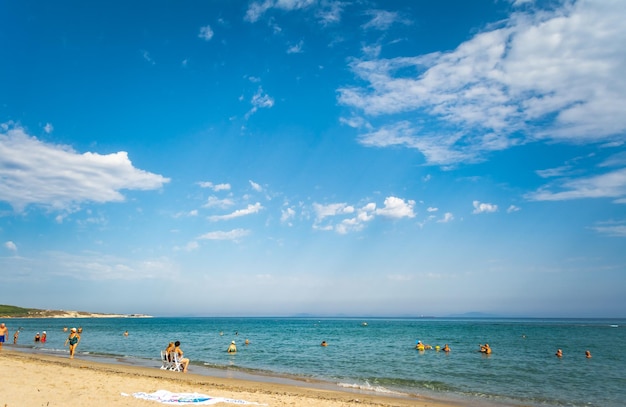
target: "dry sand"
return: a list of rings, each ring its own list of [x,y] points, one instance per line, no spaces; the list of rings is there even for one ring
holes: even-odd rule
[[[186,393],[195,392],[211,396],[242,400],[273,406],[336,407],[356,406],[421,407],[452,407],[461,405],[418,397],[409,399],[389,397],[364,393],[307,388],[305,383],[301,386],[212,377],[190,373],[171,372],[153,368],[104,363],[37,354],[33,354],[10,350],[6,346],[0,352],[0,407],[36,407],[79,406],[102,407],[106,406],[157,407],[165,404],[121,395],[142,392],[150,393],[159,390]],[[219,403],[218,406],[227,406],[236,404]]]

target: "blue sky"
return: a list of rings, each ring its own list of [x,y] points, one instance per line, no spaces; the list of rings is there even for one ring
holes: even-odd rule
[[[157,1],[114,2],[2,2],[0,9],[0,203],[0,303],[29,307],[162,315],[437,315],[477,312],[515,316],[626,317],[626,24],[626,1],[345,1],[341,0]]]

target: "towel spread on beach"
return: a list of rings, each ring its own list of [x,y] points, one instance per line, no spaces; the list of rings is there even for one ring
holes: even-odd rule
[[[209,396],[197,393],[174,393],[164,390],[159,390],[152,393],[139,392],[131,394],[136,398],[147,400],[160,402],[166,404],[181,405],[185,404],[204,405],[208,405],[220,403],[263,405],[255,402],[248,402],[244,400],[240,400]],[[125,396],[129,396],[127,393],[121,393]]]

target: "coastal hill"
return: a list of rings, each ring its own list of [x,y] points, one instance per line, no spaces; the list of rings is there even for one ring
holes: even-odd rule
[[[94,313],[82,311],[58,310],[47,310],[32,308],[25,308],[9,305],[4,305],[0,304],[0,318],[140,318],[151,317],[143,314],[116,314]]]

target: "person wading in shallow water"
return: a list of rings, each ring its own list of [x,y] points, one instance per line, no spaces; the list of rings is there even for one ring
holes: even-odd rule
[[[69,346],[70,358],[74,358],[74,355],[76,347],[80,341],[80,336],[77,332],[76,328],[72,328],[70,334],[66,340],[64,346],[70,345]]]

